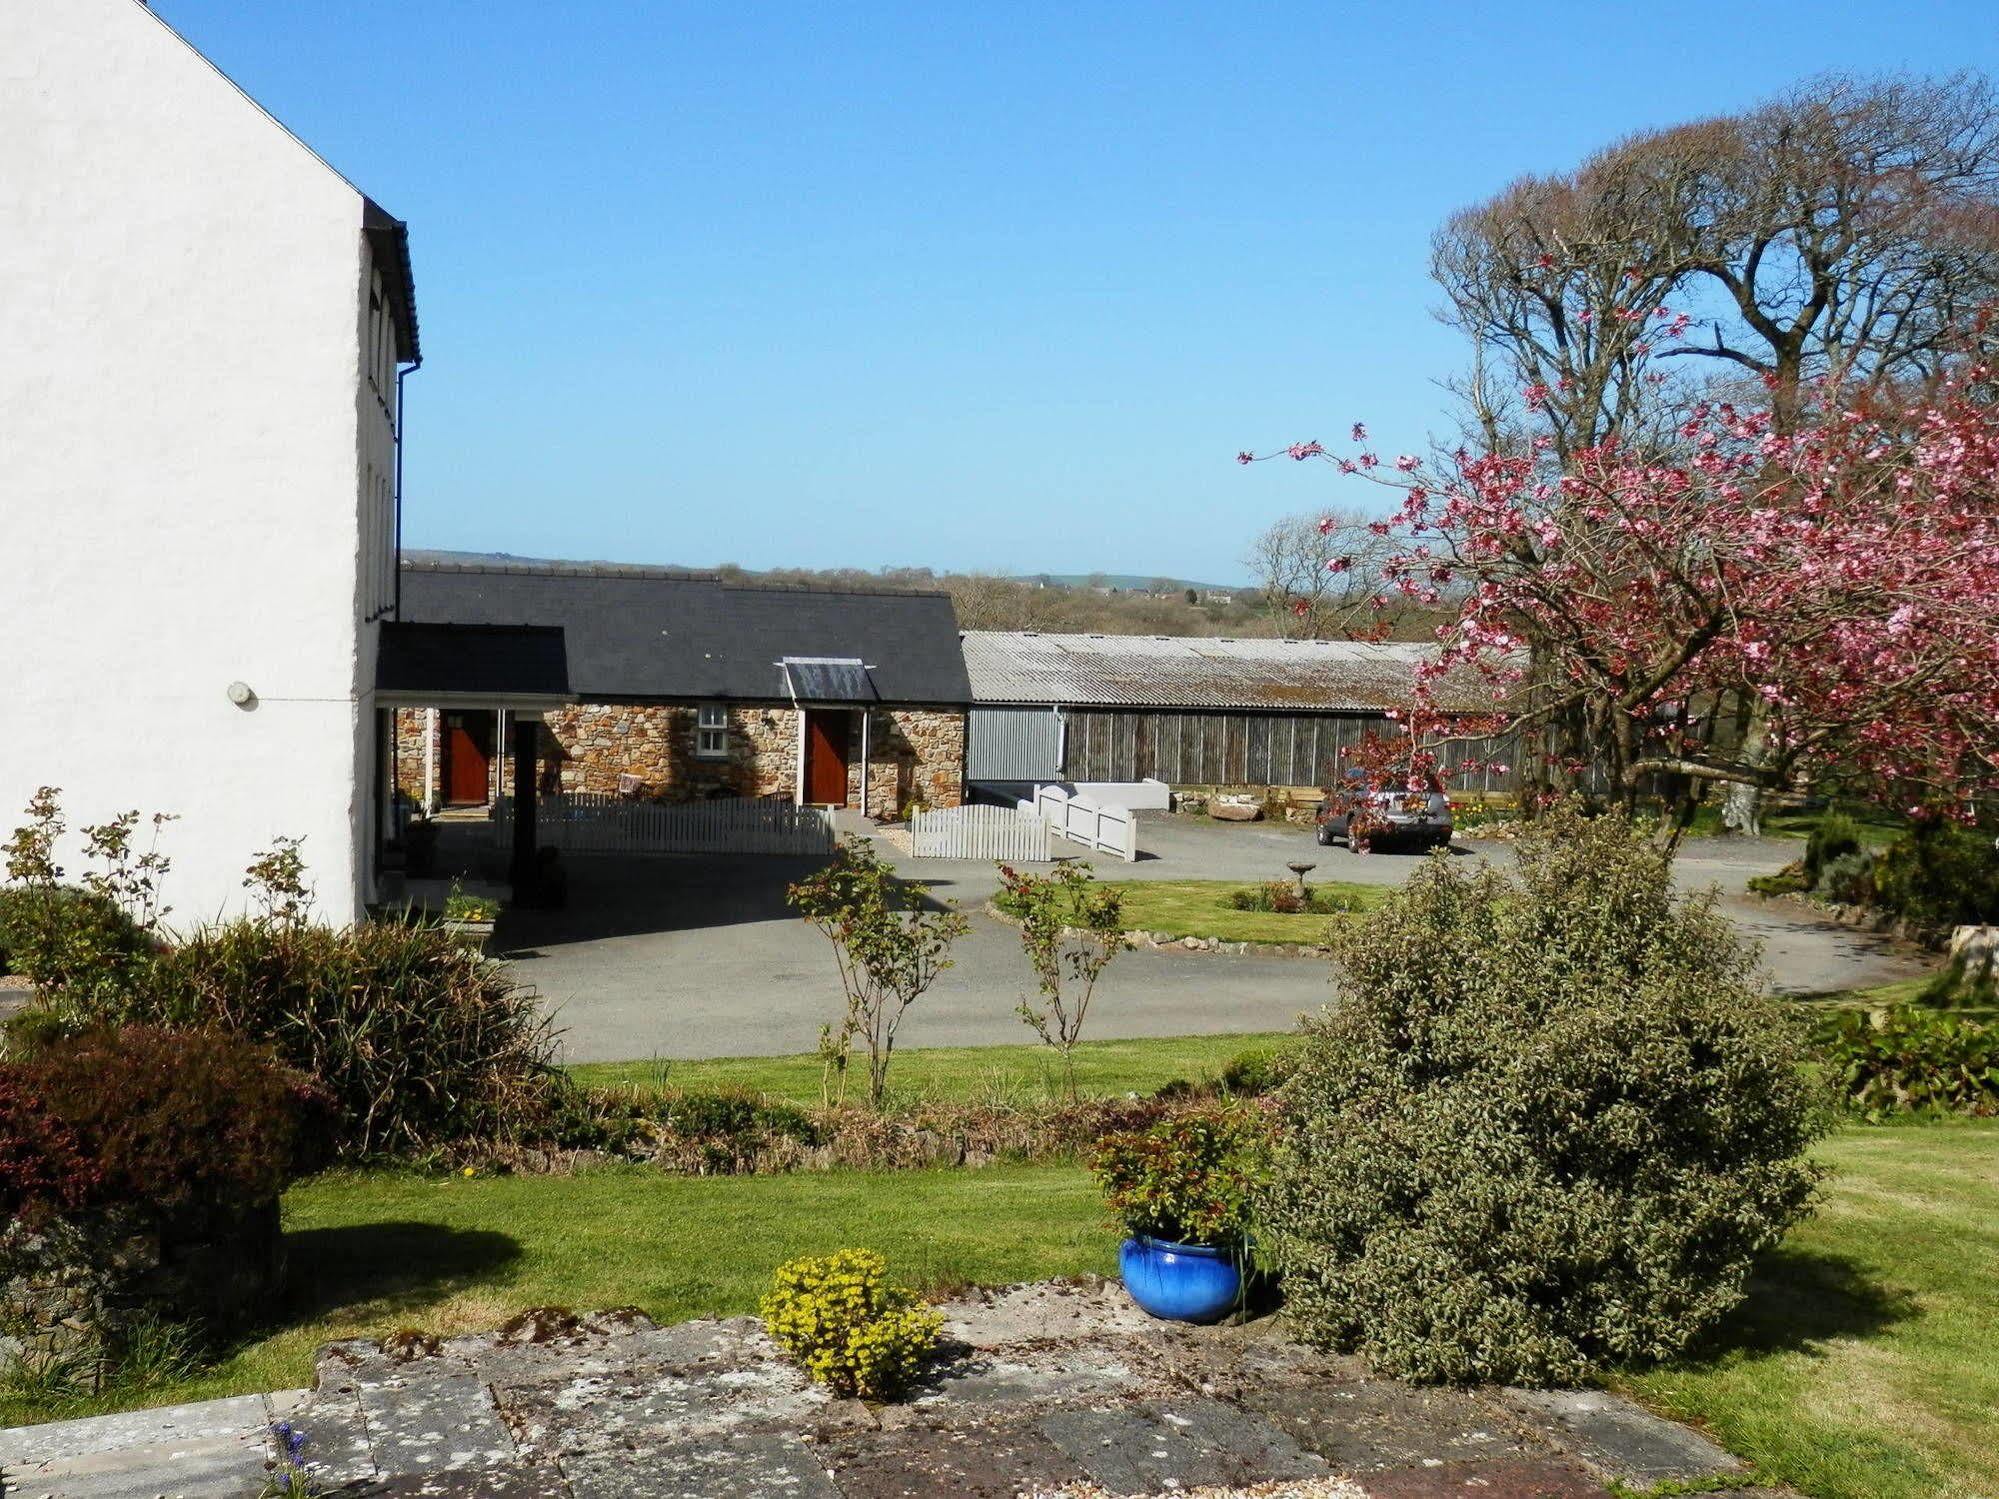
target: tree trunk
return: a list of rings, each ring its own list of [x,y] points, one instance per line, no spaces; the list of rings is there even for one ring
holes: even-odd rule
[[[1722,810],[1723,828],[1747,837],[1760,837],[1763,787],[1748,782],[1729,782],[1726,788]],[[1769,725],[1766,705],[1756,698],[1749,703],[1738,758],[1747,769],[1761,769],[1769,747]]]

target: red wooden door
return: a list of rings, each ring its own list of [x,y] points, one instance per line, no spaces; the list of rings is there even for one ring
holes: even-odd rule
[[[490,796],[490,759],[493,724],[485,715],[447,714],[445,721],[443,739],[445,801],[455,804],[484,804]]]
[[[846,710],[809,710],[805,716],[805,800],[812,804],[843,806],[847,799],[850,716]]]

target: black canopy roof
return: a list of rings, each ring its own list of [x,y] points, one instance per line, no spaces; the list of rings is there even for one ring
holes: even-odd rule
[[[564,634],[561,628],[389,621],[383,625],[377,662],[377,689],[390,694],[434,694],[447,697],[567,698],[570,694]]]
[[[967,705],[971,696],[951,601],[944,593],[728,585],[710,575],[596,564],[404,562],[400,618],[407,623],[560,627],[566,647],[569,688],[580,701],[683,700],[787,700],[802,676],[817,690],[854,694],[798,700]],[[862,664],[864,671],[786,673],[781,663],[788,657]]]

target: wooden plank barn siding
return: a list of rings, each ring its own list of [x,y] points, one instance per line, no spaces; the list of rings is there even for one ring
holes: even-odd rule
[[[1133,781],[1150,777],[1175,785],[1249,785],[1310,786],[1326,784],[1345,755],[1367,732],[1393,732],[1394,724],[1375,714],[1296,714],[1249,712],[1183,712],[1143,709],[1074,708],[1068,710],[1066,778],[1077,781]],[[1453,790],[1498,791],[1513,788],[1512,757],[1485,740],[1447,742],[1442,754],[1447,769],[1499,757],[1508,767],[1504,775],[1487,770],[1468,778],[1454,777],[1449,784]]]

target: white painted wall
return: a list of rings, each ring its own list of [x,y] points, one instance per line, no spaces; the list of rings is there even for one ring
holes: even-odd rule
[[[340,922],[357,915],[364,879],[374,653],[361,573],[364,455],[375,448],[362,362],[368,280],[360,196],[135,0],[6,0],[0,7],[0,615],[0,831],[39,783],[59,785],[73,825],[132,807],[176,813],[167,897],[180,924],[241,908],[243,867],[278,834],[303,835],[322,916]],[[257,694],[249,710],[231,704],[225,689],[239,679]]]

